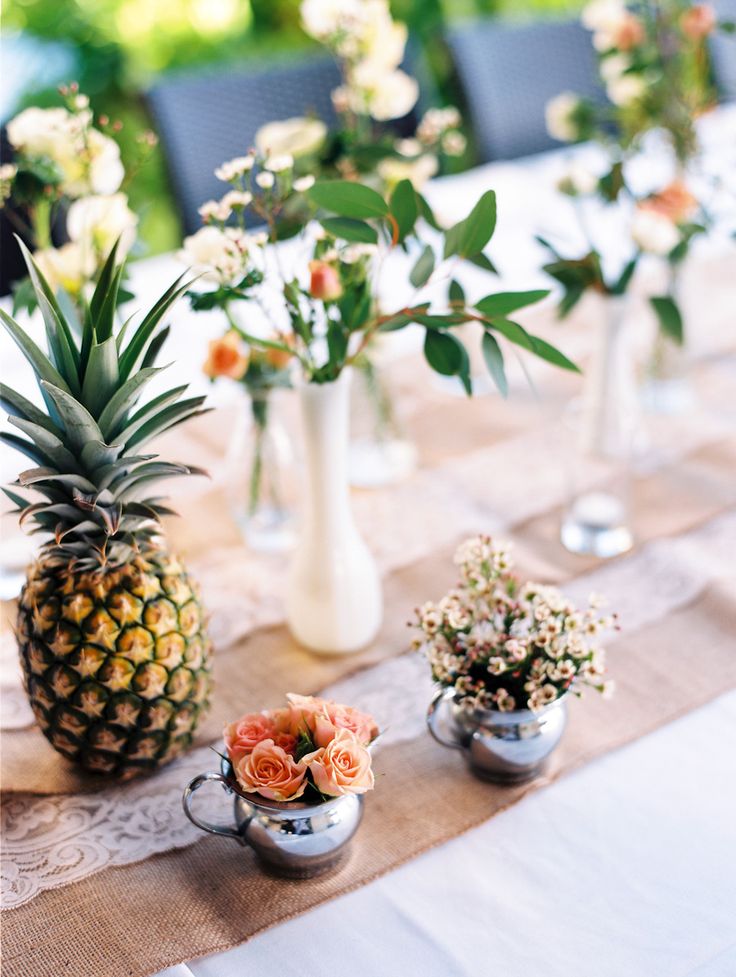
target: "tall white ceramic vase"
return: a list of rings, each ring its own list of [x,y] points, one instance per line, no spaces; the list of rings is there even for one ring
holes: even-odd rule
[[[296,640],[313,651],[329,654],[343,654],[358,651],[374,639],[381,625],[383,612],[381,581],[375,561],[355,525],[350,506],[348,468],[350,370],[344,370],[336,381],[322,384],[303,383],[299,390],[307,480],[302,526],[291,566],[286,605],[288,625]]]

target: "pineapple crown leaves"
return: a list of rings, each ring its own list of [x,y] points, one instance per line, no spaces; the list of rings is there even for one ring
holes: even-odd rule
[[[177,386],[139,405],[145,386],[165,368],[154,365],[170,330],[161,322],[171,307],[190,285],[179,278],[164,293],[134,329],[129,321],[115,331],[115,310],[124,265],[117,263],[117,243],[111,250],[81,323],[77,321],[63,300],[56,297],[26,247],[19,240],[45,328],[47,352],[40,349],[13,318],[0,309],[0,320],[34,370],[46,411],[0,382],[0,404],[19,433],[1,432],[0,439],[28,457],[35,466],[20,473],[16,485],[43,497],[36,502],[11,489],[2,489],[19,511],[21,525],[32,524],[31,532],[49,536],[43,547],[47,558],[82,571],[116,568],[152,546],[160,528],[160,518],[171,513],[157,498],[144,498],[149,484],[154,481],[189,474],[206,474],[201,469],[158,459],[155,454],[141,453],[147,442],[185,420],[203,413],[204,396],[183,398],[187,385]]]

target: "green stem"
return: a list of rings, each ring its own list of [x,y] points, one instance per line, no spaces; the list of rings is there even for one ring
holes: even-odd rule
[[[42,199],[33,208],[31,214],[31,219],[33,230],[34,243],[36,249],[44,249],[52,246],[51,233],[51,201]]]
[[[261,498],[263,471],[263,452],[268,420],[268,394],[260,394],[251,397],[251,408],[255,430],[253,459],[250,476],[248,512],[249,517],[253,517],[258,507]]]

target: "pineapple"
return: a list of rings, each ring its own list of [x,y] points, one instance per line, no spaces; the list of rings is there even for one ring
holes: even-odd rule
[[[20,473],[15,489],[4,490],[17,507],[21,524],[47,536],[18,600],[17,636],[26,689],[38,724],[55,749],[87,770],[128,778],[167,762],[187,748],[210,693],[210,648],[196,588],[180,561],[164,548],[159,518],[170,512],[150,490],[150,482],[200,471],[142,452],[149,439],[202,411],[203,397],[182,399],[186,386],[179,386],[138,405],[144,387],[161,370],[153,365],[169,330],[160,323],[171,305],[188,286],[175,281],[135,329],[127,323],[114,335],[115,308],[123,265],[116,266],[116,246],[103,269],[81,326],[67,316],[25,248],[24,254],[46,329],[48,357],[2,309],[1,320],[34,369],[46,411],[0,383],[0,401],[20,434],[1,433],[0,438],[32,459],[34,467]],[[26,497],[24,490],[35,492],[38,502]]]

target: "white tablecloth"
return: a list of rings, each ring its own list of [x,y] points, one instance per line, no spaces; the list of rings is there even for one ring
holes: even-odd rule
[[[348,974],[352,977],[678,977],[733,977],[736,972],[736,783],[733,754],[736,737],[736,691],[540,790],[480,827],[428,853],[363,888],[275,928],[230,951],[165,970],[159,977],[310,977]]]
[[[349,973],[353,977],[486,977],[734,977],[736,973],[736,786],[733,753],[736,736],[736,693],[732,693],[533,795],[486,824],[357,891],[276,928],[231,951],[166,970],[159,977],[307,977]],[[464,214],[480,191],[492,185],[499,193],[499,228],[491,251],[503,274],[502,287],[531,287],[540,283],[539,252],[532,240],[533,232],[564,225],[568,204],[549,189],[564,160],[560,153],[519,164],[494,164],[437,183],[429,192],[439,213]],[[176,371],[205,390],[199,370],[208,338],[222,331],[219,318],[179,311]],[[736,152],[736,111],[730,109],[703,123],[712,161],[733,181]],[[134,286],[142,306],[180,271],[169,256],[135,265]],[[4,335],[0,340],[4,379],[21,377],[21,357]],[[702,247],[732,247],[721,232]],[[214,403],[231,396],[226,384],[215,390]],[[16,471],[17,459],[9,458],[5,481]],[[723,214],[733,203],[722,195]]]

